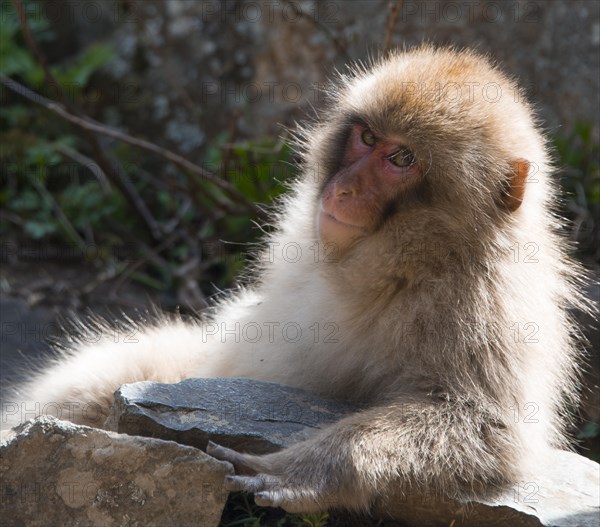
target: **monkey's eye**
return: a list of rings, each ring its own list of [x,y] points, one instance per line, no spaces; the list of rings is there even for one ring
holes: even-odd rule
[[[369,129],[365,129],[361,134],[361,139],[363,143],[369,146],[374,146],[376,142],[376,139],[374,135]]]
[[[397,166],[403,168],[409,167],[413,165],[416,161],[414,154],[407,148],[401,148],[401,149],[387,157],[387,159]]]

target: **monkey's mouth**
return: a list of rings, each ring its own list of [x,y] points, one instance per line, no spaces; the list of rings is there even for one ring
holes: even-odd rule
[[[322,241],[329,243],[334,243],[342,247],[347,245],[367,235],[367,229],[358,225],[355,225],[338,220],[334,215],[321,209],[318,219],[317,228]]]
[[[341,228],[346,228],[356,230],[365,233],[366,231],[365,227],[344,222],[336,218],[333,214],[329,213],[322,209],[321,209],[320,213],[319,224],[321,226],[327,224],[333,224]]]

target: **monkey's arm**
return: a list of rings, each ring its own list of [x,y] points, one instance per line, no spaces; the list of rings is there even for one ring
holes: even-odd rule
[[[503,483],[500,474],[510,474],[508,453],[516,446],[507,428],[501,425],[494,411],[467,403],[434,402],[430,400],[400,401],[357,413],[340,421],[313,438],[277,453],[261,456],[244,454],[210,443],[207,452],[215,457],[232,462],[237,475],[228,477],[226,484],[230,490],[253,492],[257,505],[282,507],[289,512],[316,512],[334,508],[364,508],[392,487],[414,492],[424,491],[456,496],[467,491]]]

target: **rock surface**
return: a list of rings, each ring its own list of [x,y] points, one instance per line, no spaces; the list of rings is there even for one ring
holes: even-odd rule
[[[531,477],[492,499],[481,501],[461,502],[449,499],[441,501],[427,496],[412,497],[398,496],[390,500],[387,505],[380,504],[380,509],[390,516],[402,518],[409,526],[432,527],[507,527],[600,527],[600,466],[595,462],[574,453],[556,450],[547,464],[539,474]]]
[[[232,472],[231,466],[210,457],[194,448],[156,439],[120,435],[96,429],[79,426],[52,418],[43,417],[23,424],[19,434],[0,449],[0,478],[2,482],[0,502],[0,522],[3,527],[69,526],[128,527],[204,526],[209,527],[218,525],[227,494],[222,485],[225,475]]]
[[[273,383],[239,379],[188,379],[176,384],[162,384],[155,382],[143,382],[123,385],[115,394],[115,405],[104,427],[117,432],[171,440],[205,450],[207,442],[211,440],[224,446],[258,454],[273,452],[304,439],[325,425],[339,420],[341,416],[353,410],[351,406],[342,403],[324,400],[306,391]]]
[[[275,384],[241,379],[189,379],[178,384],[170,385],[148,382],[125,385],[117,392],[115,406],[107,425],[120,432],[161,437],[204,448],[209,439],[229,447],[256,453],[271,452],[307,437],[326,424],[337,420],[353,410],[352,406],[324,400],[304,391]],[[537,474],[493,499],[486,501],[463,502],[449,499],[441,501],[431,496],[398,496],[378,505],[378,512],[415,526],[466,527],[600,527],[600,465],[571,452],[555,451],[550,462]]]

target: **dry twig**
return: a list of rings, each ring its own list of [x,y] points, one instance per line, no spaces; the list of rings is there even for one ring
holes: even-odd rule
[[[382,51],[384,55],[390,51],[392,44],[394,30],[396,25],[399,13],[403,3],[403,0],[396,0],[394,1],[390,0],[388,3],[388,8],[390,12],[389,17],[387,21],[384,42]]]
[[[105,153],[97,137],[90,128],[84,128],[84,135],[92,149],[94,158],[101,169],[120,190],[130,202],[145,224],[154,239],[161,239],[162,235],[159,225],[135,188],[130,182],[122,177],[123,171],[115,160],[110,160]],[[80,111],[68,98],[61,85],[53,75],[43,54],[36,43],[28,21],[28,17],[21,0],[12,0],[26,43],[43,70],[45,81],[50,86],[55,87],[59,98],[64,105],[63,110],[74,117],[79,116],[84,119]]]
[[[218,187],[231,197],[234,202],[242,205],[246,211],[256,214],[259,212],[257,206],[231,185],[205,169],[170,151],[146,140],[136,138],[118,130],[102,124],[88,117],[81,117],[71,114],[61,105],[36,93],[4,74],[0,74],[0,81],[9,89],[59,115],[68,121],[84,129],[114,138],[145,150],[153,152],[172,162],[184,170],[195,176],[206,180]]]

